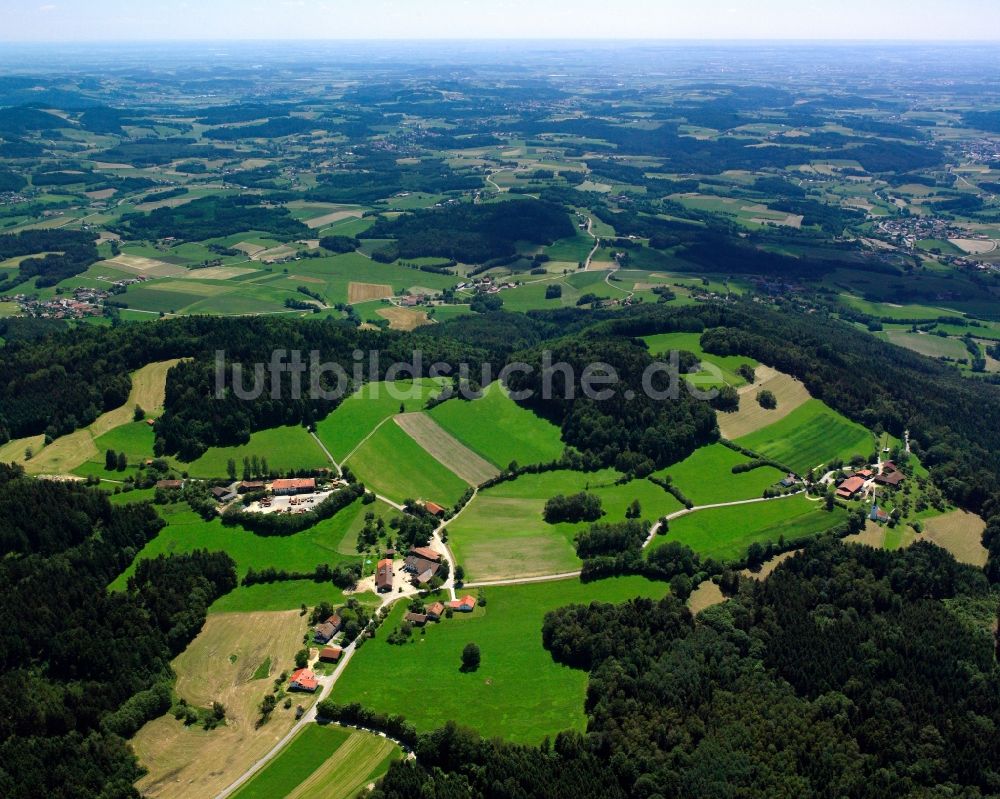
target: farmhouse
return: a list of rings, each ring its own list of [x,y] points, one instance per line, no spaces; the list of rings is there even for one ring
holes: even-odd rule
[[[444,605],[440,602],[434,602],[426,607],[425,611],[428,620],[435,621],[439,621],[445,610]]]
[[[427,501],[424,506],[425,510],[432,515],[439,518],[444,516],[445,512],[445,508],[431,501]]]
[[[788,473],[786,477],[782,480],[780,482],[781,485],[786,488],[794,486],[797,480],[796,476],[792,473]]]
[[[237,486],[237,492],[241,494],[251,492],[261,491],[265,489],[266,485],[263,481],[241,481]]]
[[[404,569],[415,576],[416,580],[420,583],[427,583],[436,576],[440,568],[440,554],[426,547],[418,547],[411,550],[404,562]]]
[[[320,661],[330,663],[337,663],[342,655],[342,651],[341,647],[335,646],[326,646],[321,652],[319,658]]]
[[[470,595],[467,595],[461,599],[449,601],[449,606],[454,610],[460,612],[472,612],[477,604],[477,600]]]
[[[378,562],[375,580],[377,593],[385,593],[392,590],[392,581],[393,575],[392,560],[388,559],[383,559]]]
[[[311,493],[315,491],[316,487],[316,483],[315,478],[291,478],[289,479],[278,479],[273,481],[271,485],[271,492],[277,495],[291,495],[303,493]]]
[[[314,692],[318,686],[318,681],[316,675],[308,669],[303,668],[295,671],[291,676],[289,686],[291,690]]]
[[[407,612],[404,616],[404,620],[414,626],[424,626],[428,619],[427,614],[423,613]]]
[[[843,481],[837,489],[836,494],[839,498],[852,499],[864,488],[865,481],[862,477],[855,475]]]
[[[328,622],[324,622],[314,627],[314,634],[315,640],[319,643],[327,643],[336,633],[338,629]]]

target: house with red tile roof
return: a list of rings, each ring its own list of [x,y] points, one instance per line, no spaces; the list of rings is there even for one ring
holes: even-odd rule
[[[297,669],[291,676],[290,681],[290,689],[308,692],[314,692],[318,686],[318,680],[315,674],[307,668]]]
[[[459,599],[450,601],[449,606],[454,610],[460,612],[472,612],[477,604],[477,600],[469,594]]]

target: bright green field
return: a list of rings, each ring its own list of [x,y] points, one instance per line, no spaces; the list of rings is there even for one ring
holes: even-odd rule
[[[786,540],[793,540],[814,533],[821,533],[846,519],[846,512],[838,508],[831,512],[824,511],[822,502],[810,501],[803,494],[787,498],[744,505],[698,511],[670,521],[668,535],[655,537],[651,545],[652,549],[669,541],[679,541],[695,550],[704,558],[709,557],[725,561],[742,557],[751,543],[758,542],[777,541],[782,534]]]
[[[504,468],[514,461],[522,465],[526,464],[548,462],[559,458],[564,449],[559,428],[512,401],[504,388],[498,381],[488,386],[480,399],[471,401],[452,399],[433,408],[429,413],[439,425],[472,450],[499,467]]]
[[[255,456],[266,459],[270,470],[281,473],[303,469],[316,469],[330,466],[329,461],[305,428],[298,426],[286,426],[256,432],[252,434],[249,442],[245,445],[209,448],[202,456],[184,467],[192,477],[207,478],[226,478],[228,459],[235,459],[238,477],[242,476],[243,458]]]
[[[956,338],[939,336],[932,334],[911,333],[907,330],[890,330],[880,336],[892,343],[930,357],[939,358],[943,357],[958,360],[967,359],[969,355],[964,343]]]
[[[127,423],[113,429],[93,440],[97,449],[97,454],[73,471],[84,476],[93,475],[114,480],[121,480],[126,475],[134,473],[136,466],[142,464],[146,459],[153,458],[154,430],[144,421]],[[123,472],[105,470],[105,455],[108,449],[127,454],[128,468]]]
[[[407,413],[423,410],[426,400],[436,392],[437,383],[430,379],[419,379],[415,381],[398,381],[393,385],[384,382],[368,383],[345,400],[324,419],[317,424],[317,435],[338,462],[347,455],[382,421],[398,413],[402,402]]]
[[[362,525],[366,508],[359,500],[331,518],[324,520],[310,529],[291,536],[258,536],[239,527],[224,527],[220,519],[205,522],[184,503],[157,507],[157,511],[168,524],[138,554],[136,560],[155,557],[161,554],[183,553],[201,549],[226,551],[236,562],[238,574],[241,578],[251,566],[258,569],[269,566],[290,571],[311,571],[321,563],[335,564],[361,557],[341,554],[345,537]],[[127,577],[134,572],[135,561],[112,584],[112,588],[124,588]]]
[[[233,795],[235,799],[281,799],[297,789],[302,799],[311,799],[322,796],[331,799],[351,799],[360,789],[386,772],[390,763],[401,755],[398,747],[385,739],[368,732],[343,728],[336,725],[308,724],[277,757]]]
[[[696,505],[704,505],[760,497],[764,490],[786,476],[777,469],[767,466],[738,474],[732,474],[732,467],[750,459],[720,444],[714,444],[698,450],[682,462],[656,473],[661,478],[669,475],[677,487]]]
[[[310,580],[293,580],[289,581],[238,587],[228,594],[221,597],[210,606],[209,613],[236,612],[277,611],[298,609],[303,603],[308,607],[312,607],[324,601],[334,604],[343,603],[346,599],[342,592],[330,583],[320,583]]]
[[[737,369],[744,364],[755,367],[759,364],[754,359],[743,356],[722,356],[706,353],[702,348],[700,342],[701,333],[669,333],[647,336],[642,338],[653,355],[658,356],[673,350],[686,351],[696,355],[701,361],[715,365],[721,371],[724,382],[735,387],[743,385],[747,382],[737,374]],[[705,386],[710,384],[699,380],[699,385]]]
[[[866,457],[874,450],[874,441],[870,433],[864,427],[847,419],[816,399],[811,399],[780,420],[737,440],[739,444],[763,455],[784,463],[800,474],[836,458],[848,460],[857,453]]]
[[[618,603],[637,596],[659,598],[667,593],[667,585],[634,576],[585,584],[571,580],[486,589],[487,606],[428,626],[426,634],[415,633],[411,643],[398,646],[386,644],[387,634],[399,624],[406,607],[398,603],[374,640],[367,641],[330,694],[339,703],[358,701],[378,711],[402,714],[421,731],[431,731],[450,719],[478,730],[482,735],[533,744],[568,727],[583,731],[585,724],[583,709],[587,674],[555,663],[541,644],[541,624],[546,611],[570,604],[597,600]],[[473,641],[480,647],[483,662],[476,673],[459,672],[462,647]]]
[[[389,420],[380,426],[351,456],[346,463],[361,482],[377,493],[399,503],[412,499],[430,500],[445,506],[456,504],[469,485],[435,459],[393,421]]]
[[[234,795],[240,799],[269,799],[286,796],[306,777],[322,765],[351,735],[350,730],[333,725],[308,724],[277,757]]]
[[[620,474],[612,470],[590,473],[562,470],[533,475],[526,475],[480,492],[448,527],[448,541],[457,561],[465,568],[467,580],[487,580],[560,573],[580,568],[573,541],[577,532],[588,527],[588,523],[547,524],[542,517],[545,501],[558,494],[568,495],[588,490],[600,497],[605,513],[602,522],[624,521],[626,508],[635,499],[639,499],[643,518],[651,522],[682,507],[674,497],[647,480],[635,480],[623,485],[615,485]]]

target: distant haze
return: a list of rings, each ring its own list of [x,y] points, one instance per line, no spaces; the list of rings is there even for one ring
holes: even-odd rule
[[[185,40],[450,39],[621,39],[970,40],[986,41],[1000,39],[1000,2],[994,0],[361,0],[54,0],[0,0],[0,42]]]

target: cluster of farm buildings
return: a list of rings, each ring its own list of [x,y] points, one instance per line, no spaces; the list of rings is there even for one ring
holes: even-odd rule
[[[884,461],[878,473],[868,468],[862,469],[842,479],[837,485],[836,496],[841,499],[850,500],[863,498],[872,492],[876,486],[882,486],[890,488],[898,488],[906,478],[893,461]]]

